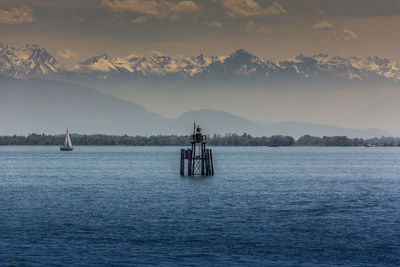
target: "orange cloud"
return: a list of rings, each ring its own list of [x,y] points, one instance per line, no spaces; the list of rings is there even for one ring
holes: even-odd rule
[[[15,7],[8,10],[4,9],[0,9],[0,23],[5,24],[18,24],[31,23],[35,21],[36,20],[32,9],[25,5],[20,8],[15,8]]]
[[[205,24],[210,27],[221,27],[222,25],[222,23],[217,21],[213,21],[209,22],[206,22]]]
[[[214,0],[214,2],[219,2],[226,10],[226,14],[232,18],[239,17],[248,17],[266,15],[271,15],[284,14],[288,12],[279,3],[273,2],[268,8],[262,8],[256,1],[252,0]]]
[[[141,24],[147,21],[147,18],[142,16],[143,17],[138,17],[131,20],[132,23],[137,24]]]
[[[346,29],[344,29],[343,32],[343,39],[346,40],[350,40],[357,39],[358,37],[358,35],[354,32],[350,30]]]
[[[259,28],[255,31],[258,33],[260,33],[264,34],[269,35],[273,34],[276,30],[273,28],[265,26],[263,26]]]
[[[166,0],[102,0],[102,6],[108,8],[114,12],[131,12],[154,17],[160,19],[170,19],[174,20],[179,19],[182,15],[186,15],[194,13],[200,10],[200,8],[197,4],[192,1],[182,1],[175,3],[170,2]]]
[[[334,28],[334,25],[331,23],[327,21],[322,21],[312,26],[314,30],[315,29],[320,30],[325,30]]]

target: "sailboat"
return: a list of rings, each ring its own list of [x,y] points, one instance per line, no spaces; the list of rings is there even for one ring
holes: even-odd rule
[[[73,149],[70,137],[68,130],[68,128],[65,136],[64,145],[61,145],[60,147],[60,151],[72,151]]]

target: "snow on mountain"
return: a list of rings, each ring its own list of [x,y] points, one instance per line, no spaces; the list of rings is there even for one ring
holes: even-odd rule
[[[285,69],[295,69],[296,73],[301,75],[306,78],[314,78],[323,75],[330,75],[339,78],[347,78],[352,80],[379,79],[383,79],[400,80],[400,66],[398,62],[392,62],[387,59],[375,56],[361,57],[354,56],[346,58],[338,56],[330,56],[326,54],[319,54],[309,57],[301,55],[288,59],[289,60],[279,62],[279,66]]]
[[[204,70],[207,66],[216,61],[223,61],[224,57],[207,57],[202,54],[196,57],[179,58],[175,58],[167,56],[144,56],[142,57],[134,56],[111,58],[105,54],[89,58],[84,60],[73,67],[71,71],[85,73],[104,73],[120,71],[124,71],[134,73],[134,72],[139,73],[145,76],[147,75],[152,76],[166,76],[170,74],[179,74],[182,76],[192,76]]]
[[[138,72],[143,75],[158,76],[165,76],[169,74],[184,73],[185,66],[186,64],[182,61],[180,59],[176,59],[168,56],[148,56],[146,57],[131,58],[129,61],[131,65],[132,72]]]
[[[210,64],[204,71],[204,73],[209,74],[213,76],[218,76],[218,75],[222,77],[226,76],[233,75],[240,77],[246,76],[249,77],[268,77],[272,71],[278,70],[278,66],[275,62],[268,60],[263,60],[251,53],[243,49],[239,49],[226,58],[222,61],[216,61]]]
[[[72,70],[76,72],[85,73],[98,72],[103,73],[112,72],[120,70],[120,68],[115,64],[114,60],[105,53],[104,54],[97,56],[91,57],[86,59],[72,67]]]
[[[243,49],[239,49],[227,57],[206,56],[202,54],[196,57],[177,58],[168,56],[132,56],[116,58],[111,58],[105,54],[83,60],[72,68],[73,72],[90,74],[123,72],[136,73],[146,77],[166,77],[170,76],[183,78],[198,77],[218,77],[223,78],[229,76],[268,79],[275,74],[283,73],[291,74],[308,79],[324,77],[328,77],[353,80],[378,79],[400,80],[400,65],[387,59],[378,57],[348,57],[330,56],[325,54],[321,54],[310,56],[299,55],[293,58],[278,62],[262,59],[251,53]]]
[[[28,44],[21,47],[11,46],[0,44],[0,72],[12,77],[19,78],[27,77],[44,76],[60,72],[64,72],[65,68],[45,49],[33,44]]]
[[[107,79],[116,75],[125,75],[129,79],[160,77],[173,79],[208,78],[217,78],[223,81],[229,78],[254,78],[259,80],[280,79],[288,77],[299,79],[312,79],[327,78],[355,80],[383,80],[396,81],[400,80],[400,64],[384,58],[374,56],[362,57],[344,57],[321,54],[310,56],[300,55],[280,62],[262,59],[243,49],[239,49],[227,57],[219,56],[206,56],[202,54],[198,56],[181,58],[168,56],[140,56],[132,55],[125,57],[113,57],[103,54],[85,59],[67,70],[45,49],[31,43],[21,47],[0,44],[0,74],[16,78],[41,77],[51,77],[55,74],[61,73],[70,74],[77,74],[84,78],[88,76],[96,78]]]

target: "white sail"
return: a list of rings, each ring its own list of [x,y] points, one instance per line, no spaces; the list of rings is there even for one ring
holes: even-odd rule
[[[72,148],[72,145],[71,140],[68,132],[67,137],[67,143],[69,148]]]
[[[64,142],[64,147],[71,148],[72,148],[72,145],[68,130],[67,131]]]

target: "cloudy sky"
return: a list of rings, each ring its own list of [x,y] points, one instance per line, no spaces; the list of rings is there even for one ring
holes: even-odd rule
[[[125,56],[129,54],[164,53],[162,54],[187,56],[202,53],[212,55],[227,55],[237,48],[245,48],[264,58],[282,59],[301,53],[308,55],[323,52],[345,56],[352,55],[377,55],[399,60],[400,23],[400,0],[207,0],[84,0],[0,0],[0,41],[11,44],[36,43],[49,49],[63,63],[75,62],[81,58],[105,52],[113,56]]]

